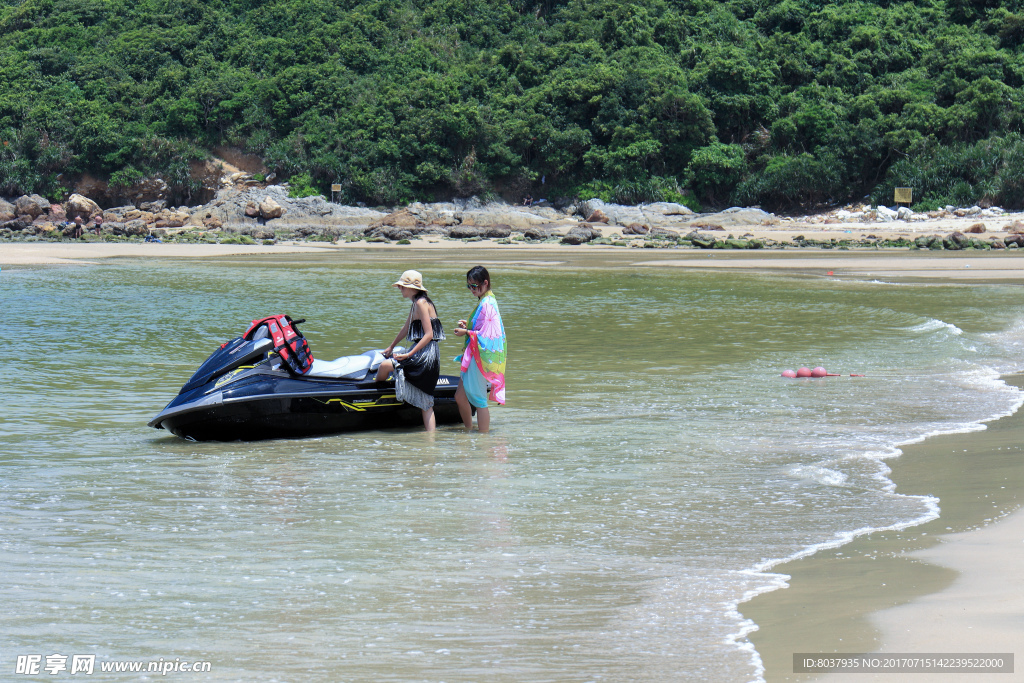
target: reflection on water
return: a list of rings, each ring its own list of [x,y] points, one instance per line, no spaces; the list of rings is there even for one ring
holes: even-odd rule
[[[210,660],[212,680],[749,680],[757,675],[757,654],[743,649],[737,599],[774,581],[752,569],[863,528],[903,523],[929,515],[931,500],[893,494],[877,457],[906,439],[961,427],[1013,408],[1017,394],[992,380],[1020,335],[1021,307],[1013,290],[996,287],[904,287],[687,273],[492,267],[509,337],[509,406],[495,409],[491,434],[465,433],[460,426],[368,432],[305,440],[191,444],[144,426],[216,345],[241,332],[252,318],[279,312],[309,319],[303,328],[317,357],[330,358],[387,344],[408,309],[389,286],[404,265],[347,265],[297,257],[293,264],[258,261],[116,263],[84,268],[3,270],[0,287],[10,322],[0,330],[6,349],[32,347],[0,381],[4,405],[0,446],[0,539],[4,554],[3,666],[14,666],[11,653],[97,654],[99,660],[176,658]],[[443,321],[465,317],[472,307],[461,267],[422,267]],[[820,365],[865,379],[780,380],[781,368]]]

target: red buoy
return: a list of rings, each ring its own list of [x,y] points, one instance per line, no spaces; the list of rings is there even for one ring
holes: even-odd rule
[[[824,377],[828,374],[824,367],[819,366],[814,368],[811,372],[811,376],[817,378]]]
[[[802,367],[797,370],[796,377],[812,377],[812,370],[806,367]]]
[[[787,378],[796,378],[797,374],[795,370],[789,369],[782,371],[781,376]]]

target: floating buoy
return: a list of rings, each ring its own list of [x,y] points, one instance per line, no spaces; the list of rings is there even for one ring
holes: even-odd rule
[[[789,369],[782,371],[781,376],[787,378],[796,378],[797,374],[795,370]]]
[[[806,367],[802,367],[797,370],[796,377],[812,377],[812,370]]]
[[[817,378],[825,377],[827,374],[827,370],[823,367],[819,366],[814,368],[811,372],[811,376]]]

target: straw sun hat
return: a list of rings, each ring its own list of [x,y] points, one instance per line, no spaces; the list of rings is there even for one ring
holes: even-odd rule
[[[419,290],[427,292],[427,289],[423,286],[421,273],[415,270],[408,270],[403,273],[398,281],[393,284],[393,286],[399,287],[405,287]]]

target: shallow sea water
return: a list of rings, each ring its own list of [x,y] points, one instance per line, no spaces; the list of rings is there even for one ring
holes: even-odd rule
[[[96,654],[98,661],[210,661],[204,680],[287,681],[746,681],[760,678],[760,657],[744,637],[754,626],[736,609],[739,600],[782,584],[774,564],[873,529],[904,526],[935,517],[938,501],[893,490],[884,458],[928,434],[971,430],[1020,406],[1020,393],[996,378],[1021,369],[1024,311],[1017,287],[897,284],[812,278],[609,268],[493,267],[494,285],[509,336],[508,407],[492,409],[493,432],[485,436],[446,426],[433,435],[407,429],[256,443],[190,443],[145,427],[205,357],[256,317],[284,311],[299,319],[316,357],[328,359],[386,345],[403,321],[407,305],[389,285],[408,264],[347,264],[319,257],[280,259],[117,261],[92,266],[3,269],[0,280],[8,370],[0,379],[0,547],[3,553],[0,670],[14,671],[16,654]],[[473,309],[462,267],[420,267],[447,329]],[[816,380],[784,380],[781,370],[818,364],[845,376]],[[442,345],[446,360],[459,349],[454,338]]]

